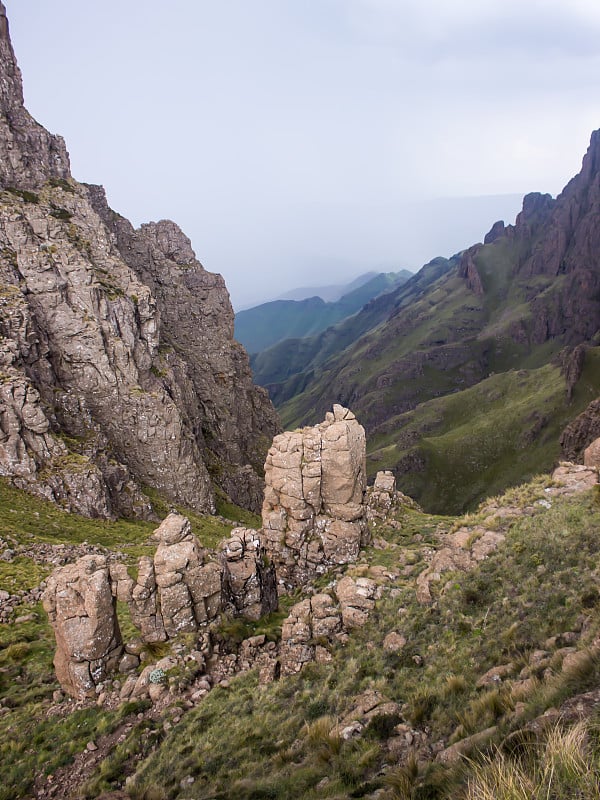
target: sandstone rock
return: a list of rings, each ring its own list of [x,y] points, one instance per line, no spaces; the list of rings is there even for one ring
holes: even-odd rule
[[[90,516],[149,515],[148,502],[140,495],[139,484],[151,485],[172,500],[205,511],[214,512],[214,496],[205,462],[218,463],[222,486],[238,501],[258,509],[262,484],[260,473],[266,443],[280,427],[265,390],[253,386],[247,355],[233,337],[233,313],[222,277],[206,272],[196,259],[188,240],[174,223],[166,221],[142,226],[138,231],[108,207],[102,188],[82,185],[72,179],[64,142],[37,124],[24,108],[21,78],[11,45],[4,6],[0,4],[0,305],[0,364],[12,370],[0,401],[0,470],[21,486]],[[67,435],[67,445],[55,436],[56,431]]]
[[[222,573],[222,595],[224,608],[252,619],[257,620],[262,616],[276,610],[278,606],[278,598],[274,565],[270,562],[258,534],[254,531],[242,528],[238,528],[233,531],[230,539],[223,543],[220,557]]]
[[[474,750],[483,748],[487,742],[494,737],[498,728],[494,726],[478,732],[455,743],[439,753],[436,760],[442,763],[448,764],[454,763],[467,756]]]
[[[343,625],[347,629],[363,626],[367,620],[370,612],[374,608],[378,590],[375,582],[368,578],[358,578],[354,580],[350,577],[346,576],[339,581],[334,589],[339,602],[342,616]]]
[[[48,579],[43,601],[44,606],[54,630],[57,646],[54,662],[57,676],[62,688],[75,697],[80,698],[95,694],[95,686],[103,680],[106,674],[115,668],[122,651],[121,638],[115,612],[114,600],[112,596],[108,565],[105,556],[85,556],[75,563],[59,568]]]
[[[166,636],[171,637],[180,632],[191,632],[197,630],[199,625],[215,617],[220,608],[221,579],[219,567],[215,564],[204,564],[202,550],[199,542],[191,532],[190,523],[185,517],[172,513],[161,524],[154,535],[160,543],[154,557],[154,569],[158,606]]]
[[[405,646],[407,641],[405,636],[396,632],[392,631],[385,636],[383,643],[384,650],[394,653],[400,652]]]
[[[95,208],[114,235],[121,256],[150,289],[156,299],[165,340],[175,351],[164,355],[158,368],[169,376],[172,370],[180,385],[178,392],[187,418],[202,435],[197,436],[199,448],[212,463],[216,461],[223,467],[217,481],[235,502],[256,512],[260,511],[264,484],[260,474],[265,451],[264,440],[270,441],[281,427],[265,390],[253,385],[247,353],[233,338],[233,309],[222,277],[206,271],[198,261],[188,239],[175,223],[168,220],[145,224],[135,231],[128,221],[113,214],[108,207],[103,192],[94,186],[90,196]],[[185,352],[185,365],[178,355]]]
[[[501,683],[503,679],[511,675],[514,671],[514,664],[510,663],[505,665],[500,665],[492,668],[479,678],[476,684],[478,688],[494,685]]]
[[[584,454],[583,462],[586,467],[592,467],[598,469],[600,466],[600,438],[597,438],[585,449]]]
[[[552,474],[552,479],[560,485],[557,487],[551,487],[548,491],[548,495],[573,495],[587,490],[598,484],[598,472],[597,468],[583,465],[579,465],[568,462],[561,462]]]
[[[21,73],[16,62],[9,35],[9,28],[4,3],[0,4],[0,186],[22,186],[28,189],[36,189],[50,177],[65,179],[69,177],[69,160],[63,139],[50,134],[31,117],[24,107]]]
[[[582,464],[585,450],[600,436],[600,398],[596,398],[588,405],[586,409],[567,425],[560,437],[560,443],[564,460]]]
[[[331,644],[342,629],[341,614],[332,597],[327,594],[318,594],[293,606],[288,617],[283,624],[280,651],[281,674],[285,676],[299,672],[306,663],[316,660],[318,647],[325,651],[324,645]],[[325,653],[320,652],[320,661],[326,660]]]
[[[275,437],[265,464],[265,487],[262,536],[266,548],[276,567],[278,578],[288,587],[301,584],[332,565],[349,563],[357,559],[359,548],[369,540],[364,499],[366,486],[365,449],[365,434],[352,413],[337,404],[320,425],[294,432],[287,432]]]

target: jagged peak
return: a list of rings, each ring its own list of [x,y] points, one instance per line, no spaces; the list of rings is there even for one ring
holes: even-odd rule
[[[7,110],[17,107],[22,107],[24,102],[21,72],[17,64],[10,37],[9,22],[4,4],[0,1],[0,109]]]
[[[592,132],[588,149],[583,159],[582,165],[582,169],[580,174],[582,179],[587,182],[591,182],[600,171],[600,129]]]

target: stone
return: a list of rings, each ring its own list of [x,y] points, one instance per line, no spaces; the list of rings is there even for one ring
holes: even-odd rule
[[[515,667],[511,662],[510,664],[496,666],[492,668],[479,678],[476,684],[477,688],[480,688],[499,684],[507,677],[513,674]]]
[[[548,491],[548,495],[564,495],[568,496],[580,493],[592,488],[598,484],[598,469],[595,467],[575,464],[568,462],[561,462],[552,474],[552,480],[560,485],[551,487]]]
[[[234,614],[257,620],[262,616],[278,609],[278,599],[276,577],[274,565],[268,557],[258,532],[242,528],[237,528],[232,532],[231,538],[222,543],[220,558],[222,573],[222,595],[224,608],[229,610]]]
[[[400,652],[405,646],[407,642],[406,638],[402,634],[392,631],[385,636],[383,643],[383,647],[385,651],[393,653]]]
[[[136,669],[139,665],[140,661],[138,656],[129,653],[125,653],[120,659],[118,669],[120,673],[125,673],[130,672]]]
[[[280,582],[289,589],[302,584],[334,565],[351,563],[357,559],[360,548],[370,541],[365,508],[366,474],[366,450],[364,430],[351,412],[340,405],[335,405],[322,424],[299,431],[287,432],[275,437],[265,463],[265,491],[262,512],[261,538],[269,556],[274,563]]]
[[[360,577],[355,579],[345,575],[337,584],[335,588],[335,593],[340,605],[343,624],[346,629],[350,629],[363,626],[367,620],[370,613],[374,608],[378,590],[377,584],[369,578]]]
[[[55,634],[57,648],[54,660],[57,677],[63,690],[77,698],[94,695],[96,685],[101,682],[116,662],[122,651],[121,637],[115,611],[115,602],[111,592],[109,569],[106,557],[92,555],[80,558],[77,562],[57,569],[48,579],[43,598],[43,604]]]
[[[598,469],[600,466],[600,438],[596,438],[584,451],[583,462],[584,466]]]
[[[171,501],[214,513],[214,489],[205,464],[213,463],[220,487],[237,502],[259,512],[263,484],[259,469],[269,440],[280,429],[266,390],[254,386],[247,354],[234,338],[233,311],[222,276],[207,272],[197,260],[190,243],[175,223],[165,220],[135,228],[109,208],[102,187],[80,184],[72,178],[65,142],[39,125],[25,109],[21,77],[12,48],[4,6],[0,4],[0,359],[4,377],[0,395],[0,471],[20,487],[88,516],[149,516],[152,510],[140,491],[140,484],[152,486]]]

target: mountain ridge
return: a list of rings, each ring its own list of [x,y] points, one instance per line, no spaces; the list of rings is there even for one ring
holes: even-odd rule
[[[237,313],[235,317],[235,336],[251,354],[256,354],[290,338],[304,338],[318,333],[360,310],[364,305],[379,295],[408,280],[412,274],[405,270],[395,273],[376,273],[358,286],[349,285],[348,291],[335,301],[327,301],[317,295],[298,300],[275,300]]]
[[[594,131],[581,169],[556,199],[537,193],[526,195],[515,225],[494,224],[485,241],[460,252],[451,269],[405,303],[402,296],[404,287],[384,297],[390,313],[373,327],[365,325],[357,339],[338,348],[331,342],[328,358],[319,358],[318,348],[295,374],[281,375],[274,359],[269,367],[273,383],[266,381],[286,427],[317,418],[331,401],[351,406],[362,419],[371,441],[369,457],[371,475],[381,463],[394,471],[403,491],[417,491],[417,500],[433,478],[437,444],[416,443],[406,446],[404,433],[391,429],[407,422],[401,415],[409,413],[421,436],[432,428],[425,404],[451,396],[491,378],[502,394],[511,381],[510,370],[531,370],[550,366],[561,350],[585,343],[593,349],[600,326],[600,245],[596,221],[600,207],[600,135]],[[540,447],[539,469],[548,469],[559,454],[557,425],[568,422],[569,407],[575,416],[592,400],[597,389],[595,362],[590,351],[589,374],[593,377],[588,391],[570,408],[567,386],[558,366],[554,369],[551,394],[564,392],[564,400],[558,400],[544,426],[555,433],[555,444],[551,447],[534,438],[528,447]],[[484,457],[483,450],[474,457],[483,473],[496,471],[491,453]],[[442,412],[436,429],[450,433]],[[500,463],[509,458],[509,451],[494,450]],[[510,448],[510,458],[518,458],[522,444]],[[414,474],[421,474],[420,485],[415,484]],[[520,422],[535,412],[533,405]],[[358,330],[363,312],[356,315]],[[292,387],[302,389],[292,397]]]

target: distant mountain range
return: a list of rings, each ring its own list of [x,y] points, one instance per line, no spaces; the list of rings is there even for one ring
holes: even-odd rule
[[[320,332],[357,312],[373,298],[402,284],[412,277],[412,273],[406,270],[398,272],[380,273],[366,273],[345,286],[328,286],[312,289],[307,288],[292,290],[289,294],[292,298],[272,301],[237,313],[235,317],[235,337],[251,353],[258,353],[286,339],[306,337]],[[337,298],[330,301],[324,298]]]
[[[280,295],[274,300],[294,300],[298,301],[313,297],[319,297],[326,302],[332,303],[335,302],[345,295],[359,288],[376,276],[380,274],[380,271],[372,270],[358,276],[358,277],[349,283],[295,288]]]
[[[368,430],[369,472],[384,468],[394,469],[402,489],[421,501],[430,510],[458,511],[485,495],[550,467],[560,453],[559,440],[562,427],[600,393],[600,299],[600,135],[595,131],[581,170],[557,198],[535,193],[527,195],[514,225],[495,224],[483,241],[449,259],[436,259],[402,285],[366,304],[356,315],[313,337],[282,342],[252,358],[255,380],[268,388],[286,427],[316,422],[335,401],[351,408]]]

